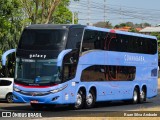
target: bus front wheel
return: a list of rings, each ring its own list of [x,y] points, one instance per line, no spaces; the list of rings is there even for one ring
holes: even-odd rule
[[[95,105],[95,101],[96,99],[95,94],[93,90],[90,90],[89,93],[86,98],[85,107],[87,108],[91,108]]]
[[[79,90],[76,97],[76,102],[74,106],[75,109],[81,109],[84,105],[84,101],[85,97],[84,96],[86,95],[84,95],[82,90]]]

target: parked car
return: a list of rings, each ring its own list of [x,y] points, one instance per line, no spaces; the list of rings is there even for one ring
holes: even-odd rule
[[[13,80],[15,79],[11,78],[0,78],[0,99],[6,99],[8,103],[12,103],[13,102],[13,98],[12,94],[13,90]]]

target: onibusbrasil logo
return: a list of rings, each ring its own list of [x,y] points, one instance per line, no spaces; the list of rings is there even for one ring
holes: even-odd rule
[[[42,114],[41,113],[31,112],[25,113],[27,112],[2,112],[2,115],[0,115],[4,118],[9,118],[13,117],[16,118],[14,117],[20,118],[27,117],[34,118],[38,118],[42,117]]]

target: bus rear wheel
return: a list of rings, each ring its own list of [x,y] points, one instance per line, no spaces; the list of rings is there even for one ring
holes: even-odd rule
[[[146,90],[143,88],[140,95],[140,103],[142,103],[146,101]]]
[[[92,108],[95,104],[96,99],[95,94],[93,90],[90,90],[88,96],[86,97],[85,106],[87,108]]]
[[[81,109],[84,105],[85,96],[82,91],[83,90],[79,90],[76,97],[76,102],[74,106],[74,109]]]
[[[133,104],[137,104],[139,100],[139,98],[138,89],[136,87],[133,92],[133,96],[132,101]]]

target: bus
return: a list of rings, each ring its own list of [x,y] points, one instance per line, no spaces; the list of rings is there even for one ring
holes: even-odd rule
[[[13,98],[14,102],[19,102],[30,103],[33,108],[38,109],[46,105],[70,105],[77,109],[94,107],[96,102],[107,101],[115,101],[119,100],[132,102],[134,104],[139,103],[143,103],[146,99],[155,97],[157,95],[158,83],[158,64],[157,41],[157,37],[135,33],[112,30],[113,29],[100,28],[91,26],[79,25],[64,25],[42,24],[35,24],[24,28],[16,52],[16,62],[13,92]]]

